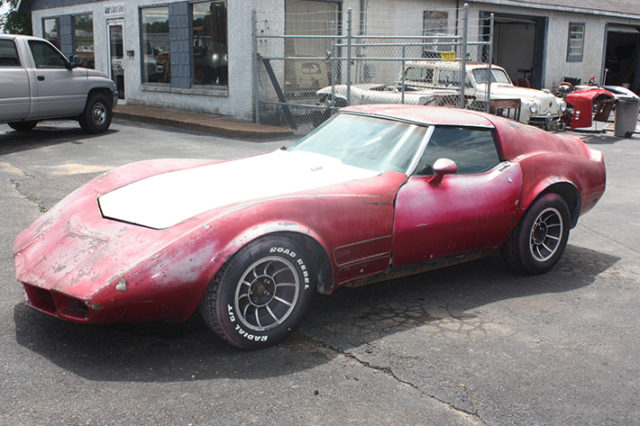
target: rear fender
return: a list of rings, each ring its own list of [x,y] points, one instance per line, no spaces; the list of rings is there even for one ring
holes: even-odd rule
[[[568,206],[571,215],[570,220],[571,228],[575,228],[580,214],[582,202],[580,192],[576,186],[570,181],[559,176],[551,176],[541,181],[530,191],[525,194],[522,200],[518,220],[519,220],[533,203],[533,202],[546,193],[556,193],[563,197]]]

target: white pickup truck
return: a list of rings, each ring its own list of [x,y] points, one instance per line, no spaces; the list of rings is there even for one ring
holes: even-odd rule
[[[41,120],[58,119],[71,119],[78,120],[82,129],[89,133],[98,133],[106,131],[110,125],[112,117],[112,110],[118,99],[115,83],[103,73],[95,70],[77,67],[77,57],[72,57],[70,61],[48,41],[35,37],[19,35],[0,35],[0,123],[7,123],[12,128],[18,131],[29,131]]]

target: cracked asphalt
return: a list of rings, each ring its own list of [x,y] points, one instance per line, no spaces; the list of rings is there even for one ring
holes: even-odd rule
[[[181,324],[159,323],[100,327],[71,324],[50,318],[22,306],[22,289],[13,276],[12,241],[21,230],[72,190],[105,170],[133,161],[155,158],[232,158],[269,151],[291,143],[292,139],[250,142],[116,120],[108,133],[89,138],[72,122],[45,123],[24,136],[0,124],[0,200],[3,216],[0,233],[0,424],[392,424],[640,424],[640,222],[639,137],[623,139],[599,135],[583,135],[591,147],[604,151],[608,170],[608,187],[603,199],[572,231],[564,257],[550,273],[529,278],[510,273],[499,258],[492,258],[357,289],[343,289],[330,297],[317,296],[303,325],[291,338],[275,347],[255,352],[237,351],[215,337],[197,316]]]

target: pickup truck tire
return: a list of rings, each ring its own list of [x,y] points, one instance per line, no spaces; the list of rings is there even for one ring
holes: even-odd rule
[[[100,93],[94,93],[89,98],[85,107],[85,109],[79,118],[80,125],[84,131],[93,134],[105,132],[110,126],[112,119],[112,112],[111,101],[104,95]]]
[[[20,121],[16,122],[9,122],[8,125],[13,129],[20,132],[30,131],[31,130],[36,126],[38,122],[36,121]]]

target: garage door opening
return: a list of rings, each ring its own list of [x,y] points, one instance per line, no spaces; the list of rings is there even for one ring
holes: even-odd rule
[[[504,67],[515,84],[541,89],[544,71],[543,62],[544,48],[546,40],[547,24],[547,18],[543,17],[502,14],[495,13],[494,18],[493,63]],[[488,30],[488,20],[491,12],[482,12],[483,26]]]
[[[618,85],[626,87],[637,93],[640,93],[640,28],[608,25],[607,30],[605,68],[606,78],[605,83],[608,85]]]

